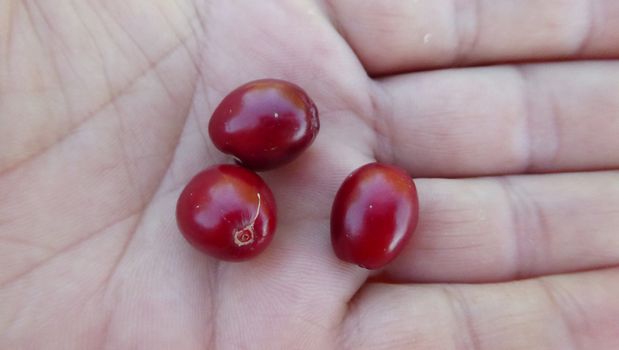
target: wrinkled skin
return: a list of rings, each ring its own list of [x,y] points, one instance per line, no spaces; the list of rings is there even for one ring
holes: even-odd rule
[[[220,1],[148,0],[71,1],[3,0],[0,6],[0,349],[619,349],[619,62],[619,3],[613,0],[400,1],[334,0],[329,2],[295,1]],[[264,174],[278,201],[280,222],[274,242],[264,254],[249,263],[222,263],[196,252],[179,236],[174,220],[175,201],[183,185],[203,167],[228,160],[206,138],[209,114],[227,92],[246,81],[266,77],[286,79],[303,86],[321,110],[321,132],[310,150],[289,166]],[[401,256],[386,268],[374,273],[338,261],[330,248],[328,222],[331,201],[341,181],[354,168],[377,159],[403,167],[418,179],[421,210],[420,228]]]

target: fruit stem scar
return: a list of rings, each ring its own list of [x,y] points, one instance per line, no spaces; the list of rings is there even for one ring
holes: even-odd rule
[[[253,217],[249,223],[245,226],[234,233],[234,241],[237,246],[244,246],[252,243],[255,239],[255,234],[254,225],[259,215],[260,210],[261,206],[261,198],[259,193],[257,193],[258,203],[256,211]]]

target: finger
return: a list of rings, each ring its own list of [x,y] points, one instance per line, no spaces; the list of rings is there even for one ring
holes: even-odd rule
[[[341,328],[341,348],[362,349],[479,349],[619,349],[619,297],[619,269],[558,276],[500,284],[478,285],[406,285],[368,284],[352,301],[350,311]]]
[[[500,281],[558,273],[563,273],[619,265],[619,172],[537,175],[459,180],[418,180],[421,207],[419,227],[399,258],[392,262],[383,273],[386,278],[402,282],[477,282]]]
[[[347,40],[370,74],[384,74],[425,68],[475,64],[505,61],[580,58],[606,58],[619,57],[619,2],[612,0],[575,1],[519,0],[496,1],[492,0],[452,1],[399,1],[342,0],[328,1],[333,19],[340,32]]]
[[[619,67],[619,62],[583,62],[573,63],[497,67],[428,72],[383,80],[376,90],[377,109],[372,113],[379,140],[376,147],[376,156],[381,160],[402,165],[416,177],[473,176],[507,173],[610,169],[619,167]]]

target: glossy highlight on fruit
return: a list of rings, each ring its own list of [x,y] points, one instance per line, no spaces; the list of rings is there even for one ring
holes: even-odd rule
[[[419,208],[416,188],[413,179],[404,171],[396,167],[377,163],[372,163],[360,167],[347,177],[336,194],[331,213],[331,237],[334,250],[337,256],[342,260],[353,263],[365,268],[374,269],[380,268],[392,261],[401,251],[412,235],[417,225]]]
[[[182,234],[193,246],[210,255],[223,260],[238,261],[249,259],[257,255],[265,249],[273,238],[276,226],[276,205],[272,192],[260,177],[252,172],[236,165],[219,165],[205,170],[196,175],[186,186],[178,199],[176,211],[177,224]]]
[[[282,80],[264,79],[247,83],[234,90],[224,98],[215,110],[209,122],[209,134],[215,146],[224,153],[232,155],[241,165],[254,170],[265,170],[272,169],[294,160],[313,142],[319,130],[319,122],[318,111],[314,103],[302,89],[296,85]]]

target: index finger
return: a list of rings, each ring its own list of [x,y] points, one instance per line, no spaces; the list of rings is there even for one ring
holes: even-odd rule
[[[562,1],[534,0],[438,0],[434,1],[412,0],[407,1],[397,0],[339,0],[329,2],[333,19],[338,29],[347,40],[369,73],[375,75],[457,65],[475,65],[493,62],[588,58],[619,58],[619,2],[612,0]]]

